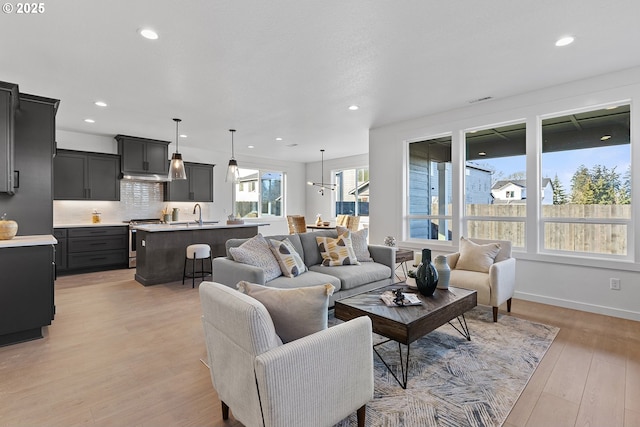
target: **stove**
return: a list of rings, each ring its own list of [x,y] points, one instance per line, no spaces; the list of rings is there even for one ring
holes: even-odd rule
[[[153,218],[151,219],[131,219],[128,221],[123,221],[129,224],[129,268],[133,268],[136,267],[136,249],[137,245],[136,238],[136,231],[133,226],[144,224],[159,224],[163,222],[159,219]]]

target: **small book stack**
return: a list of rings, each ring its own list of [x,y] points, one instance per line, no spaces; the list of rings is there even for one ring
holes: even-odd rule
[[[387,306],[394,307],[421,305],[422,302],[415,293],[402,293],[402,300],[398,299],[395,293],[391,291],[384,291],[380,296],[381,299]]]

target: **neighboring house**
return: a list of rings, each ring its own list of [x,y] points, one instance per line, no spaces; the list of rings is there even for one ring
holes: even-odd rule
[[[467,161],[465,173],[465,204],[492,204],[493,202],[491,187],[491,183],[493,170],[468,162]]]
[[[526,180],[499,180],[494,183],[491,189],[491,194],[494,200],[494,204],[503,204],[522,203],[527,198],[526,191]],[[541,184],[541,196],[542,204],[548,205],[553,204],[553,188],[551,179],[547,178],[543,178]]]

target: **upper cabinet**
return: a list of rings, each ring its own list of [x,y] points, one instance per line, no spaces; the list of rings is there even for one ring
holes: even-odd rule
[[[118,135],[114,138],[118,141],[118,152],[121,156],[121,172],[124,174],[130,173],[137,174],[153,174],[168,175],[168,150],[169,142],[136,137],[124,135]]]
[[[213,202],[213,171],[214,165],[208,164],[193,163],[185,162],[185,171],[187,176],[187,180],[175,180],[168,182],[165,188],[165,201],[186,201],[209,202]]]
[[[98,200],[115,201],[120,200],[119,174],[120,170],[120,158],[116,155],[66,150],[58,150],[54,159],[54,200]]]
[[[14,132],[15,112],[19,103],[19,98],[18,85],[10,83],[0,82],[0,193],[14,194],[14,187],[16,184],[14,181]]]

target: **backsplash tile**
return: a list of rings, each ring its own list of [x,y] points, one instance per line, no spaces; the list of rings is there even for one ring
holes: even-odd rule
[[[192,214],[195,202],[167,202],[163,200],[164,184],[151,182],[137,181],[124,181],[120,181],[121,201],[75,201],[55,200],[53,204],[54,212],[54,225],[91,223],[91,215],[94,209],[101,213],[101,222],[106,223],[117,223],[131,219],[160,218],[163,208],[171,209],[176,208],[180,209],[179,217],[181,221],[196,219],[197,215]],[[203,219],[211,219],[208,214],[212,209],[212,203],[201,203]]]

